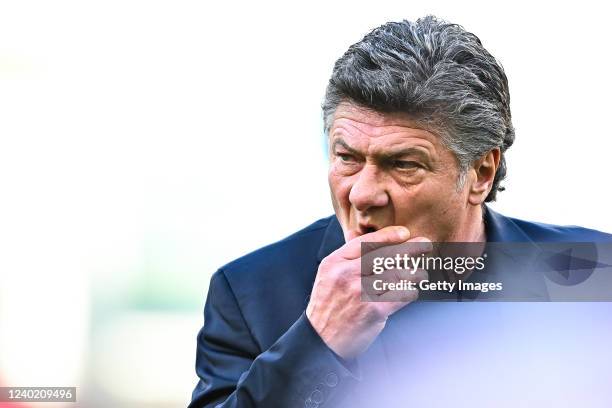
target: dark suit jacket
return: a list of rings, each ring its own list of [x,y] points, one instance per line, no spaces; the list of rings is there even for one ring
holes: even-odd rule
[[[196,371],[199,377],[189,407],[333,407],[357,404],[355,389],[363,383],[364,366],[377,357],[378,340],[357,364],[343,361],[328,348],[313,329],[304,314],[320,261],[344,243],[341,227],[334,215],[320,220],[281,241],[265,247],[232,262],[219,269],[212,277],[204,311],[204,325],[197,337]],[[485,212],[485,224],[488,241],[496,242],[569,241],[612,241],[610,235],[578,227],[563,227],[523,221],[503,216],[487,208]],[[347,393],[353,396],[353,403],[346,403]],[[386,327],[380,337],[394,329]],[[369,367],[368,374],[376,373],[376,368]]]

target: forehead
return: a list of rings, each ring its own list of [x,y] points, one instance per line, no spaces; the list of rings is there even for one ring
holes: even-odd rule
[[[407,115],[400,113],[381,113],[348,103],[343,101],[337,108],[334,115],[329,134],[332,143],[337,139],[341,139],[357,148],[384,148],[396,145],[412,144],[419,145],[435,150],[441,149],[441,140],[436,134],[424,129],[415,121],[410,119]]]

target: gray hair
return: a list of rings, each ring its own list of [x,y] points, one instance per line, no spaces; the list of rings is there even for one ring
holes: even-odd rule
[[[504,189],[499,185],[506,175],[506,164],[503,152],[513,144],[515,133],[511,122],[510,101],[507,79],[502,67],[482,45],[478,37],[456,24],[447,23],[433,16],[427,16],[416,21],[389,22],[375,29],[354,45],[336,62],[328,85],[322,107],[326,134],[330,129],[335,111],[340,102],[347,101],[383,113],[403,112],[426,129],[438,134],[443,142],[454,154],[458,160],[460,172],[459,184],[462,184],[467,170],[472,163],[493,149],[499,147],[501,152],[500,163],[490,192],[486,198],[486,202],[495,200],[497,192]]]

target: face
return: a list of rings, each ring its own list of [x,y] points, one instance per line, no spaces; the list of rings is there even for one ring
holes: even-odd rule
[[[438,136],[419,127],[404,114],[381,114],[347,103],[338,105],[329,133],[330,163],[328,178],[335,212],[341,224],[347,241],[357,236],[391,225],[407,226],[411,233],[411,237],[426,237],[434,242],[471,240],[461,234],[474,223],[474,206],[469,201],[470,176],[460,190],[458,186],[459,169],[457,160],[451,151],[443,145]]]

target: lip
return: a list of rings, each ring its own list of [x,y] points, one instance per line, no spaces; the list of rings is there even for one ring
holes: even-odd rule
[[[373,232],[377,231],[381,228],[380,227],[374,224],[370,223],[359,223],[358,226],[358,231],[360,235],[362,235]]]

